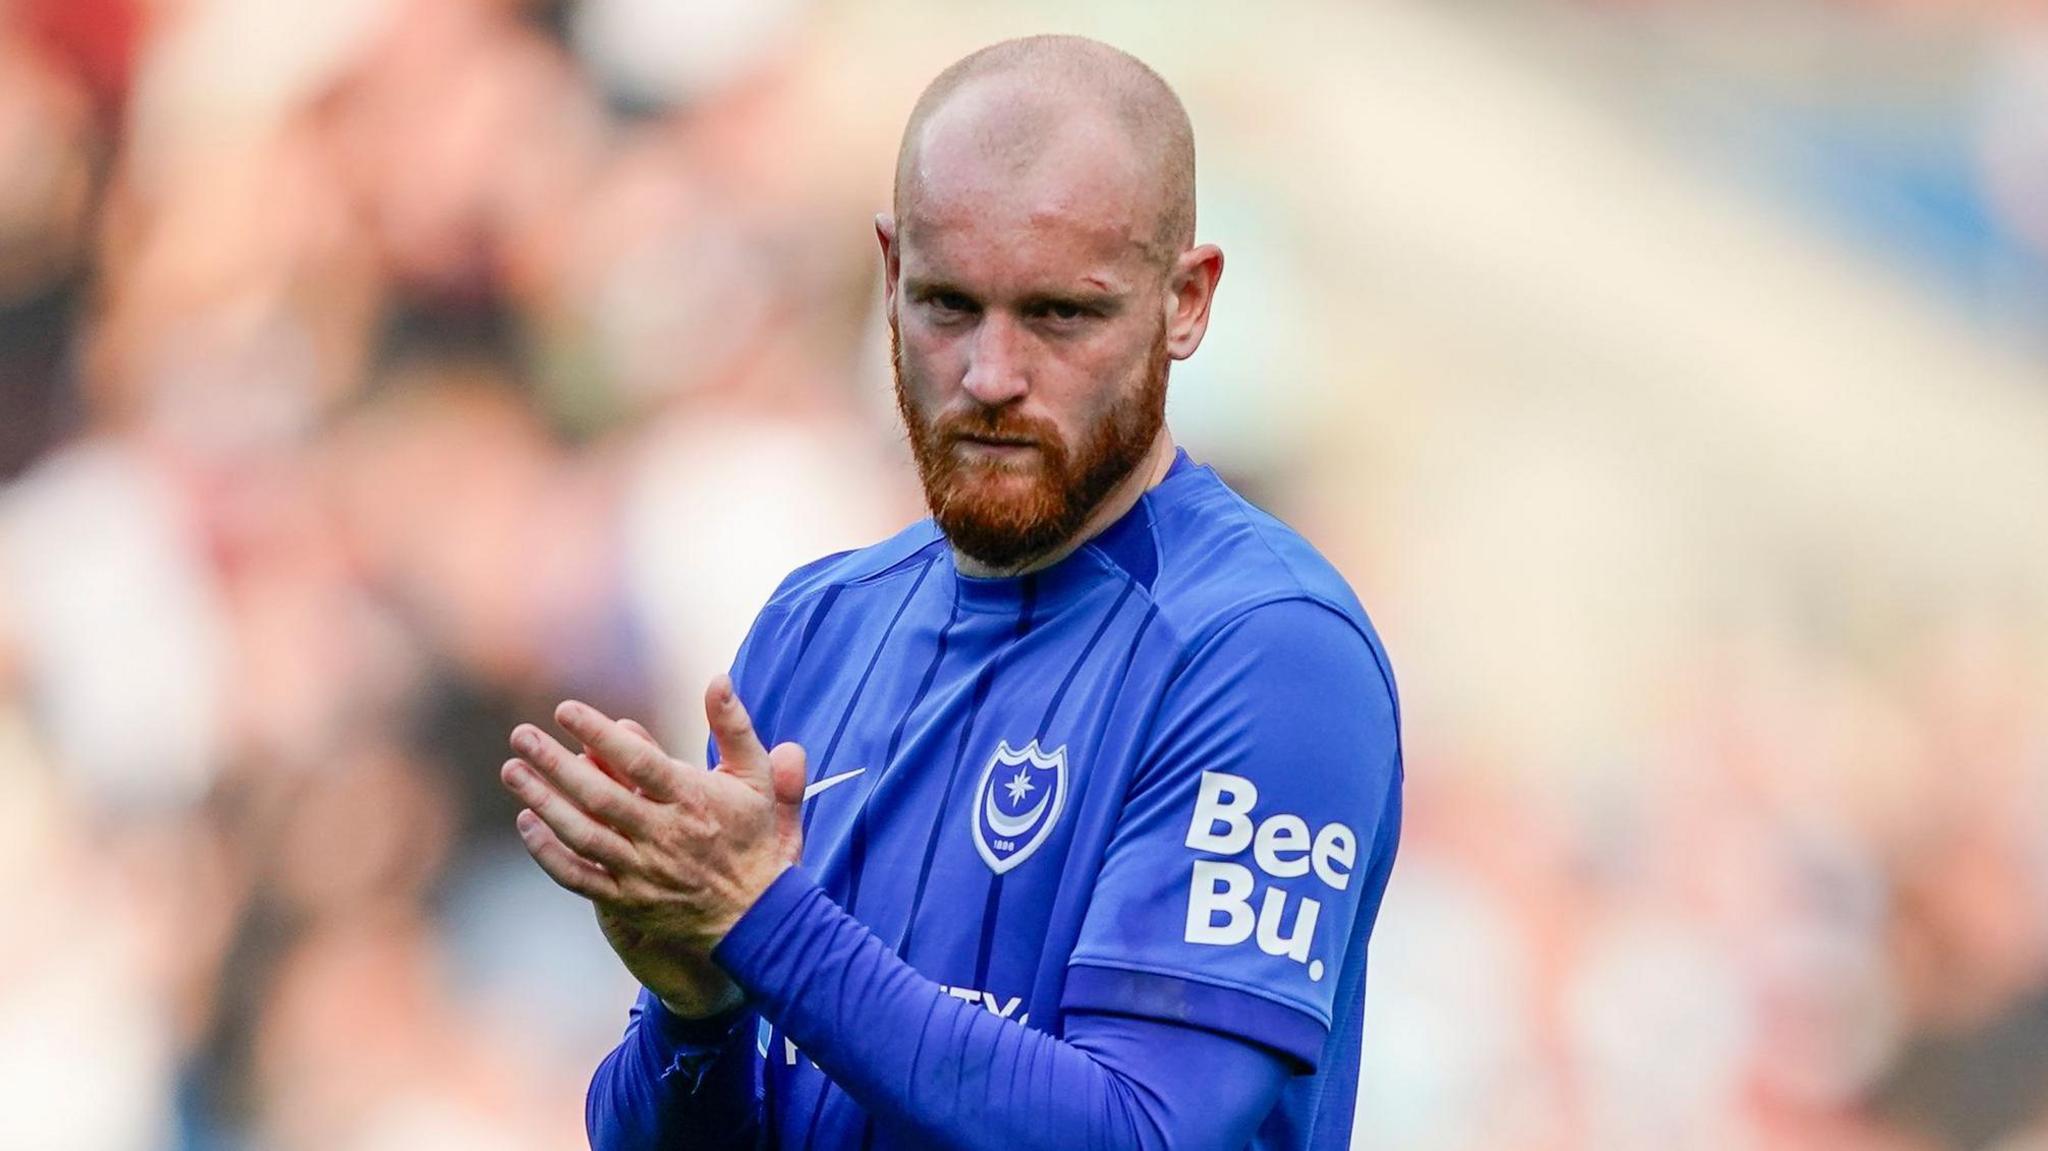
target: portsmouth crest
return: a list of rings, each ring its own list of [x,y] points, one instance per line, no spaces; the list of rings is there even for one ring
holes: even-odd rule
[[[1035,740],[1019,750],[1002,741],[979,779],[973,803],[973,829],[975,846],[986,863],[999,876],[1024,862],[1048,838],[1059,817],[1067,797],[1068,777],[1065,744],[1046,753]]]

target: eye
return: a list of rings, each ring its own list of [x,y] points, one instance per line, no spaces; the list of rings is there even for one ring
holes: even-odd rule
[[[973,312],[975,308],[974,302],[961,293],[948,291],[933,294],[927,298],[927,303],[935,310],[946,315],[963,315]]]
[[[1078,330],[1093,320],[1101,318],[1105,313],[1102,307],[1085,301],[1070,299],[1049,298],[1038,301],[1030,307],[1030,314],[1056,330]]]

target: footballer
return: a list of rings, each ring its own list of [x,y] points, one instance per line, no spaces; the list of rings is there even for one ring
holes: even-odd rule
[[[761,610],[731,669],[707,688],[711,770],[671,757],[641,728],[571,700],[554,713],[576,751],[530,723],[517,727],[501,778],[523,804],[517,831],[548,876],[591,901],[607,940],[643,987],[619,1045],[597,1068],[586,1102],[591,1143],[603,1149],[1160,1148],[1334,1149],[1349,1145],[1370,937],[1396,852],[1403,780],[1395,688],[1383,648],[1352,590],[1312,547],[1177,447],[1163,419],[1170,367],[1201,344],[1225,260],[1215,245],[1197,244],[1193,133],[1181,103],[1159,76],[1127,54],[1079,37],[1032,37],[979,50],[942,72],[914,106],[901,143],[891,212],[876,218],[897,399],[931,515],[890,539],[795,570]]]

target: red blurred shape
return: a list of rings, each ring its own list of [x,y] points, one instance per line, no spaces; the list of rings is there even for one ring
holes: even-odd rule
[[[144,17],[138,0],[21,0],[16,15],[29,39],[45,51],[54,63],[76,76],[88,89],[103,119],[118,119],[126,101]]]

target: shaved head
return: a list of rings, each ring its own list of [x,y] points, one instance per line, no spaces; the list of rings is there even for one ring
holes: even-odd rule
[[[876,217],[899,406],[932,515],[967,572],[1014,573],[1056,560],[1131,506],[1172,464],[1175,448],[1163,419],[1170,363],[1193,354],[1202,339],[1223,258],[1215,244],[1195,245],[1194,149],[1188,116],[1172,90],[1144,64],[1114,48],[1076,36],[1044,36],[999,43],[960,60],[934,79],[911,113],[898,157],[893,212]]]
[[[1165,264],[1193,244],[1195,229],[1195,158],[1192,129],[1184,107],[1167,83],[1137,58],[1103,43],[1076,36],[1044,35],[1001,42],[968,55],[945,70],[924,91],[909,117],[899,152],[894,189],[895,217],[913,227],[926,192],[951,191],[963,183],[1017,185],[1035,180],[1059,181],[1069,195],[1106,199],[1125,212],[1119,222],[1153,262]]]

